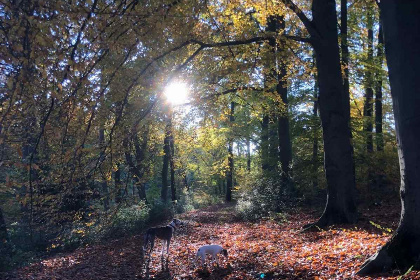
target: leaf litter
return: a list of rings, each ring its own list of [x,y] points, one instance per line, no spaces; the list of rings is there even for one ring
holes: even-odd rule
[[[361,277],[354,275],[365,260],[377,251],[391,237],[390,228],[395,229],[398,221],[397,206],[391,214],[389,208],[363,209],[365,213],[358,224],[349,226],[335,226],[324,230],[308,231],[300,231],[304,225],[314,221],[319,217],[319,212],[303,208],[291,210],[283,215],[281,221],[267,218],[256,222],[244,222],[235,217],[233,206],[224,204],[186,213],[178,217],[187,223],[176,234],[171,243],[169,257],[161,259],[161,243],[157,241],[150,259],[142,255],[142,242],[143,238],[141,234],[109,242],[105,244],[88,246],[69,253],[62,253],[11,272],[0,274],[1,279],[163,279],[377,279],[420,279],[420,272],[413,271],[402,277],[398,277],[398,271],[373,277]],[[194,261],[196,251],[199,247],[208,244],[219,244],[228,250],[228,258],[220,257],[220,265],[212,264],[208,259],[205,267],[195,266]]]

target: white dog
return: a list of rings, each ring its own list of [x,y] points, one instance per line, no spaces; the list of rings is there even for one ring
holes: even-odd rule
[[[228,255],[227,250],[218,245],[204,245],[198,249],[194,263],[196,263],[199,258],[201,258],[201,262],[203,266],[204,265],[206,257],[207,254],[211,255],[214,262],[215,260],[218,266],[219,263],[218,256],[216,255],[221,254],[222,254],[226,257],[228,257]]]

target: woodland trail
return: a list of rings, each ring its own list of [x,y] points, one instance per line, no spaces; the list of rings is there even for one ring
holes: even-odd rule
[[[106,244],[96,245],[78,249],[72,253],[58,254],[42,261],[1,276],[5,279],[175,279],[398,279],[398,276],[383,275],[375,278],[353,276],[357,270],[367,257],[372,254],[390,238],[389,227],[395,228],[398,213],[394,212],[390,217],[390,212],[379,209],[369,210],[362,220],[357,225],[342,227],[334,227],[328,230],[299,232],[300,228],[317,217],[320,213],[301,210],[292,210],[273,219],[266,219],[253,223],[240,221],[235,216],[233,205],[217,205],[178,216],[187,224],[178,231],[170,247],[170,255],[167,261],[161,261],[160,254],[161,245],[157,242],[148,268],[141,256],[142,234],[113,241]],[[205,268],[195,268],[192,262],[197,248],[206,244],[220,244],[229,251],[229,260],[222,258],[219,267],[209,265]],[[420,272],[412,272],[402,279],[420,279]]]

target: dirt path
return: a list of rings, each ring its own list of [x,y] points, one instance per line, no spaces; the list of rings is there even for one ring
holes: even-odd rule
[[[324,231],[299,233],[301,226],[315,219],[317,215],[302,211],[293,211],[280,216],[275,220],[266,219],[256,223],[241,222],[235,218],[233,206],[219,205],[201,210],[187,213],[178,217],[186,222],[186,226],[179,230],[171,245],[169,259],[162,262],[160,256],[160,243],[156,247],[148,267],[141,257],[141,235],[114,241],[107,244],[78,249],[74,253],[62,254],[2,276],[6,279],[166,279],[370,279],[354,277],[354,274],[365,259],[376,251],[390,236],[385,227],[379,228],[368,222],[372,218],[379,226],[386,217],[368,217],[360,224],[350,227],[339,227]],[[192,263],[197,248],[206,244],[219,244],[228,249],[229,260],[222,259],[220,267],[195,268]],[[414,271],[405,279],[420,279],[420,274]],[[398,278],[383,275],[381,279],[396,279]]]

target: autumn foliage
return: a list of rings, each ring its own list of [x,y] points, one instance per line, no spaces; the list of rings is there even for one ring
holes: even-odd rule
[[[303,209],[293,210],[273,218],[267,218],[254,223],[244,222],[237,218],[231,205],[217,205],[206,209],[187,213],[179,217],[187,224],[178,231],[171,245],[169,258],[162,261],[160,257],[160,244],[157,245],[147,267],[147,257],[142,258],[142,234],[102,244],[80,248],[71,253],[59,254],[16,271],[1,275],[3,279],[375,279],[356,277],[355,273],[366,258],[372,254],[389,239],[398,219],[398,208],[378,207],[370,209],[357,225],[342,227],[338,226],[324,230],[300,231],[303,225],[315,219],[319,213]],[[197,248],[206,244],[220,244],[229,251],[229,258],[220,257],[220,266],[212,265],[208,259],[206,267],[192,265]],[[419,272],[411,272],[403,279],[420,279]],[[397,279],[397,275],[379,275],[384,279]]]

